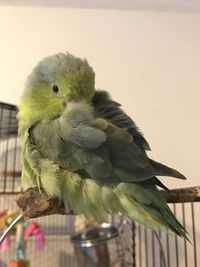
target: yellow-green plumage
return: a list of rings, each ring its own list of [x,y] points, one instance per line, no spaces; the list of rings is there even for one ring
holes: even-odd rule
[[[68,54],[61,53],[56,55],[46,58],[38,64],[28,78],[19,108],[18,118],[19,122],[19,134],[21,139],[22,153],[22,182],[28,186],[36,186],[44,188],[48,195],[62,199],[64,203],[77,213],[98,220],[104,220],[108,214],[120,212],[125,214],[145,225],[154,229],[159,228],[171,231],[186,238],[186,232],[171,212],[156,185],[163,185],[154,175],[165,175],[184,179],[185,177],[177,171],[148,158],[145,150],[149,149],[149,145],[135,124],[121,109],[118,103],[112,101],[107,93],[103,91],[95,91],[94,82],[94,72],[87,62]]]

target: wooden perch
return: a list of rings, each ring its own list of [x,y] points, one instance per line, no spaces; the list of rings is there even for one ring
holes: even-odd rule
[[[49,198],[42,188],[39,192],[38,188],[30,188],[28,189],[17,196],[16,201],[21,210],[26,218],[35,218],[48,215],[56,214],[69,215],[73,215],[73,212],[69,210],[65,210],[64,203],[60,203],[60,201],[56,198]]]
[[[168,203],[181,203],[192,202],[196,202],[200,201],[200,186],[197,186],[193,187],[184,188],[169,190],[170,191],[165,190],[161,190],[162,193]]]
[[[23,213],[26,218],[34,218],[48,215],[57,214],[69,215],[73,215],[73,212],[65,209],[64,204],[59,202],[57,198],[49,198],[43,190],[39,191],[38,188],[30,188],[18,195],[16,201]],[[176,203],[191,202],[195,202],[200,201],[200,185],[195,187],[186,188],[170,190],[171,191],[164,190],[160,190],[168,203]]]

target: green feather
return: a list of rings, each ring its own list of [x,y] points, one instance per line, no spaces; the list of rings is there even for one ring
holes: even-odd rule
[[[159,175],[165,175],[184,179],[185,177],[177,171],[162,164],[149,159],[145,151],[150,147],[135,123],[105,91],[95,91],[94,82],[94,72],[86,60],[77,58],[69,54],[60,53],[43,60],[35,67],[25,83],[25,88],[19,108],[18,118],[19,122],[19,132],[22,150],[22,182],[29,186],[43,187],[48,195],[62,199],[67,208],[71,208],[75,212],[91,219],[93,218],[99,221],[105,220],[109,214],[121,212],[144,225],[153,229],[158,228],[173,232],[187,239],[187,232],[176,219],[156,186],[163,184],[154,176]]]

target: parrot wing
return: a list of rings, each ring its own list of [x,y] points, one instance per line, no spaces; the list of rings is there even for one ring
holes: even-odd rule
[[[99,116],[109,121],[113,124],[127,131],[133,138],[136,145],[146,154],[144,150],[150,150],[150,147],[148,143],[145,139],[143,135],[136,125],[134,121],[120,108],[120,104],[112,100],[108,92],[103,90],[97,90],[94,95],[92,101],[93,105],[94,105],[97,116]],[[178,178],[183,179],[187,179],[182,174],[177,171],[151,159],[150,160],[151,164],[155,170],[155,175],[165,176],[169,176]],[[162,188],[167,189],[156,177],[153,177],[155,183]]]
[[[39,122],[32,126],[29,132],[31,144],[37,148],[43,158],[47,158],[53,161],[63,168],[78,173],[87,177],[107,183],[115,183],[123,180],[133,182],[145,180],[153,176],[155,172],[146,154],[134,143],[133,138],[126,130],[116,126],[104,119],[100,118],[95,119],[93,109],[89,104],[83,103],[73,103],[69,104],[62,116],[47,123],[43,123]]]
[[[107,91],[101,90],[97,90],[94,95],[92,99],[92,103],[98,116],[103,118],[109,121],[120,128],[125,129],[129,134],[133,136],[134,140],[135,143],[143,150],[150,150],[150,147],[148,143],[143,136],[143,135],[132,119],[128,116],[125,113],[120,107],[121,105],[118,103],[112,100]]]
[[[41,156],[56,163],[64,170],[71,172],[70,178],[65,180],[62,193],[64,202],[69,203],[76,212],[86,216],[101,219],[108,212],[121,212],[128,215],[133,219],[138,221],[144,225],[152,228],[169,229],[181,236],[187,238],[187,234],[185,230],[176,219],[161,194],[156,187],[157,182],[155,179],[155,174],[168,175],[181,178],[185,177],[178,172],[166,166],[149,159],[144,151],[144,147],[141,148],[135,141],[134,136],[127,131],[124,127],[119,127],[110,121],[103,118],[95,117],[93,108],[87,103],[75,102],[68,106],[62,116],[47,123],[36,123],[29,131],[30,141],[33,146],[36,147]],[[43,184],[46,188],[49,181],[48,176]],[[55,179],[59,179],[56,175]]]
[[[125,182],[138,182],[146,180],[158,175],[165,175],[184,179],[183,175],[173,169],[149,159],[143,149],[135,142],[135,137],[137,141],[138,135],[143,136],[137,132],[135,127],[135,135],[128,132],[125,128],[121,128],[107,120],[102,118],[95,118],[93,108],[88,104],[84,102],[72,102],[66,109],[62,116],[48,123],[38,123],[32,130],[33,144],[39,148],[43,156],[52,160],[62,167],[70,170],[78,172],[85,176],[108,183]]]

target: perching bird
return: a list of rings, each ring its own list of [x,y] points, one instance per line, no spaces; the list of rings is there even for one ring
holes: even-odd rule
[[[107,91],[95,90],[95,75],[93,70],[85,59],[83,60],[68,53],[60,53],[44,59],[35,67],[25,83],[25,89],[19,107],[18,117],[19,121],[19,132],[22,150],[22,184],[31,187],[42,187],[49,196],[61,199],[67,207],[71,208],[75,213],[83,215],[87,218],[102,221],[110,214],[121,212],[142,224],[153,229],[163,229],[187,238],[187,232],[171,212],[157,186],[165,187],[155,176],[170,176],[185,179],[183,175],[177,171],[147,157],[145,150],[150,150],[147,142],[133,120],[120,108],[120,104],[112,100]]]

